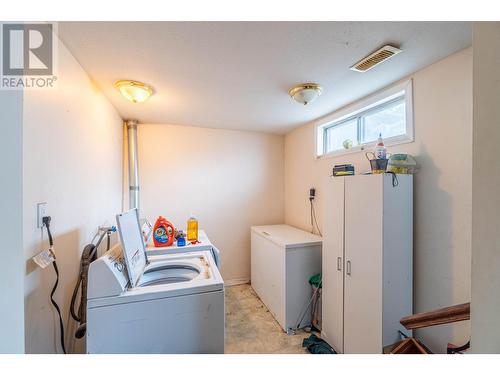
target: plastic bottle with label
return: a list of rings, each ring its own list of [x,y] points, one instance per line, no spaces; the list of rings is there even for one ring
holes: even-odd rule
[[[172,245],[175,237],[175,229],[173,225],[167,220],[164,217],[160,216],[157,220],[154,227],[153,232],[153,241],[155,247],[166,247]]]
[[[190,217],[187,222],[187,241],[198,241],[198,220],[192,215],[190,215]]]
[[[381,133],[380,132],[378,139],[377,138],[377,143],[374,149],[375,158],[378,159],[386,159],[387,155],[387,151],[385,146],[383,140]]]

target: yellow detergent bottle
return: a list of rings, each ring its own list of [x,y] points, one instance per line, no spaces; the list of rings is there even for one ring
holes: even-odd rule
[[[198,220],[192,215],[190,215],[190,217],[187,222],[187,241],[198,241]]]

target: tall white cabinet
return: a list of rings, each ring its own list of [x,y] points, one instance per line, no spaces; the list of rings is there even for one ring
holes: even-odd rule
[[[397,180],[389,174],[330,177],[324,182],[322,273],[323,280],[322,303],[322,337],[340,353],[382,353],[384,347],[400,340],[398,330],[408,333],[399,323],[400,318],[412,314],[412,293],[413,221],[413,179],[411,175],[397,175]]]

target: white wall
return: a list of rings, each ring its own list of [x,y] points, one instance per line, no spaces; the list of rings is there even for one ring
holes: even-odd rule
[[[0,160],[2,160],[2,169],[0,175],[0,191],[0,236],[1,240],[0,253],[1,258],[0,271],[0,353],[24,353],[24,310],[23,287],[23,276],[24,256],[22,246],[22,125],[23,95],[22,91],[0,91]]]
[[[497,320],[500,315],[500,254],[499,250],[500,238],[500,197],[499,193],[500,181],[500,169],[498,155],[500,140],[500,54],[498,47],[500,40],[500,22],[480,22],[474,24],[473,34],[474,56],[473,60],[474,100],[473,172],[472,223],[472,292],[471,309],[472,331],[471,349],[476,353],[500,353],[500,325]]]
[[[114,223],[114,215],[121,211],[122,181],[122,121],[108,101],[92,83],[86,73],[63,45],[59,42],[59,55],[58,88],[25,92],[24,105],[23,165],[24,169],[23,208],[25,272],[25,305],[26,353],[49,353],[60,352],[57,316],[48,298],[56,277],[52,267],[41,270],[29,259],[47,245],[46,237],[36,226],[36,204],[45,200],[48,204],[48,212],[51,217],[56,252],[61,278],[55,298],[62,307],[67,334],[67,348],[71,350],[74,325],[69,323],[69,303],[78,272],[80,255],[84,245],[90,242],[99,225]],[[79,343],[74,350],[81,351],[83,346]]]
[[[153,223],[159,215],[166,217],[177,227],[185,229],[188,216],[191,212],[198,217],[200,229],[204,229],[222,254],[222,273],[225,280],[231,282],[248,280],[250,276],[250,226],[256,225],[282,223],[284,219],[283,188],[283,136],[251,132],[168,125],[148,125],[138,127],[141,197],[141,215],[150,219]]]
[[[413,83],[415,142],[390,148],[390,152],[405,152],[414,155],[421,167],[421,171],[415,176],[414,195],[414,233],[415,237],[414,252],[414,312],[421,312],[470,301],[471,216],[472,96],[472,49],[468,48],[411,75]],[[308,191],[310,187],[317,187],[317,205],[318,221],[321,226],[321,180],[331,172],[333,164],[354,163],[358,173],[370,170],[363,152],[339,157],[316,160],[314,156],[315,149],[313,123],[290,132],[285,139],[285,222],[310,231]],[[451,325],[421,329],[416,335],[435,352],[444,352],[448,341],[463,345],[469,338],[470,332],[469,321]]]

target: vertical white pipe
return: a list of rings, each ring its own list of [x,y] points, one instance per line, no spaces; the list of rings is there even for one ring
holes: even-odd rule
[[[128,142],[128,160],[129,174],[129,209],[136,208],[139,210],[139,174],[137,136],[137,120],[126,120],[125,124],[127,128]]]

